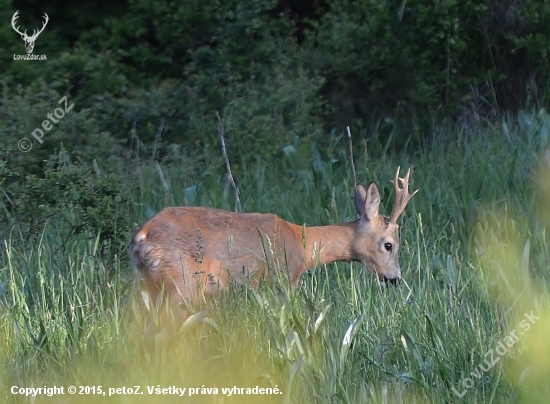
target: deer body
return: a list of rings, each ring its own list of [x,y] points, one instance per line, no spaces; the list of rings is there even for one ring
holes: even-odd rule
[[[301,226],[288,222],[273,214],[247,213],[237,213],[206,207],[174,207],[166,208],[153,217],[137,230],[132,238],[130,249],[131,259],[142,276],[153,298],[157,298],[160,290],[164,289],[175,304],[186,300],[195,301],[201,296],[212,296],[227,289],[232,281],[257,287],[262,280],[271,278],[275,272],[287,270],[292,287],[296,286],[304,272],[316,266],[338,261],[360,261],[383,281],[397,282],[400,278],[400,268],[397,254],[399,244],[397,218],[412,195],[406,190],[409,174],[401,180],[406,186],[400,190],[396,184],[398,200],[390,218],[378,214],[380,199],[376,183],[371,183],[367,190],[361,185],[356,186],[355,197],[358,220],[334,225],[314,227]]]

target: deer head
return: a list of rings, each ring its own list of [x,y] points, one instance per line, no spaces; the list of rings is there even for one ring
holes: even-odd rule
[[[48,16],[45,12],[44,18],[45,20],[42,27],[39,31],[33,30],[33,35],[29,37],[26,33],[26,29],[23,33],[19,31],[19,27],[15,25],[16,21],[18,17],[18,10],[13,15],[11,23],[14,30],[21,35],[22,38],[25,42],[26,51],[30,54],[33,51],[35,42],[40,33],[43,31],[49,20]]]
[[[374,273],[378,276],[379,281],[384,285],[388,281],[394,284],[400,281],[401,271],[398,257],[399,237],[397,219],[402,214],[411,198],[419,191],[417,190],[411,194],[408,191],[408,186],[410,174],[410,168],[404,178],[399,177],[400,168],[398,168],[393,182],[396,196],[395,204],[389,217],[384,216],[379,214],[380,196],[377,186],[373,181],[366,190],[362,184],[357,185],[355,192],[355,200],[356,208],[359,218],[353,252],[356,260],[360,261]]]

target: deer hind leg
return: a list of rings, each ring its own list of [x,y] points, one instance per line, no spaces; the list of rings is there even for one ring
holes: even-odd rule
[[[167,330],[170,334],[178,329],[178,328],[193,312],[190,304],[194,299],[184,282],[179,281],[172,276],[175,272],[164,265],[159,272],[153,274],[149,273],[142,273],[142,279],[146,290],[141,291],[142,304],[143,309],[142,313],[145,324],[145,337],[149,338]]]

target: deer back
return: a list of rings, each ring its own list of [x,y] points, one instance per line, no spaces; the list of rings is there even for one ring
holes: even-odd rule
[[[271,276],[273,272],[284,268],[291,272],[303,265],[303,258],[296,235],[287,222],[273,214],[245,213],[236,213],[207,207],[174,207],[164,209],[152,218],[136,231],[132,239],[130,250],[132,261],[148,283],[149,289],[158,290],[162,287],[184,299],[196,299],[196,290],[202,291],[206,295],[212,295],[226,289],[231,281],[243,284],[251,282],[254,287],[260,280]]]

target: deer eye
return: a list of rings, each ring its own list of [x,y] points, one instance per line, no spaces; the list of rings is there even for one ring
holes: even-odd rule
[[[393,247],[392,244],[387,242],[388,243],[384,243],[384,248],[387,250],[385,251],[391,252]]]

